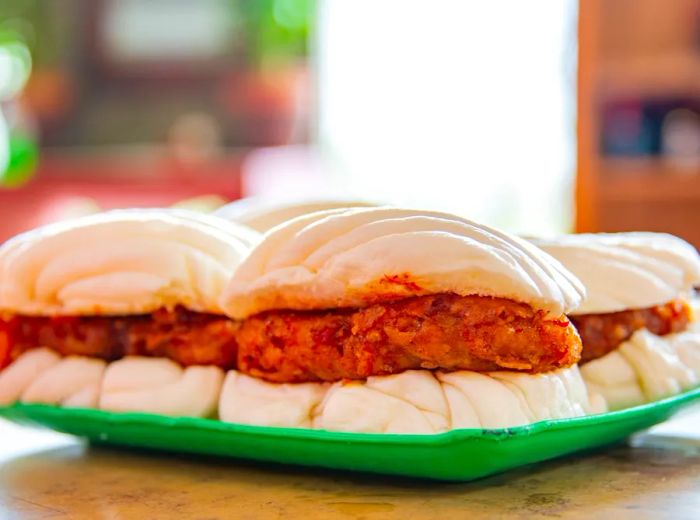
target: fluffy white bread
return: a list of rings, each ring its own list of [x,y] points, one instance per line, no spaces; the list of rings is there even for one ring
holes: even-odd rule
[[[0,372],[0,405],[8,405],[18,401],[23,393],[30,385],[35,380],[42,374],[52,367],[60,362],[61,357],[50,349],[44,348],[37,348],[29,351],[20,356],[15,362]]]
[[[234,318],[243,318],[268,309],[310,309],[361,306],[385,297],[402,297],[445,292],[467,295],[497,296],[527,303],[558,315],[573,309],[580,303],[585,291],[579,281],[551,257],[524,240],[450,214],[384,207],[329,210],[298,217],[271,230],[237,269],[224,295],[221,307]]]
[[[690,330],[672,335],[671,346],[682,363],[697,376],[698,383],[700,383],[700,334],[696,326],[695,330]]]
[[[556,258],[582,281],[587,293],[583,303],[570,314],[605,313],[637,308],[644,308],[665,303],[690,290],[693,285],[700,284],[700,255],[690,244],[675,236],[658,233],[612,233],[608,234],[591,234],[569,235],[548,239],[532,239],[533,243]]]
[[[183,368],[169,359],[159,358],[127,357],[110,364],[106,371],[100,394],[99,405],[101,409],[117,412],[143,412],[171,416],[210,417],[215,415],[224,374],[220,368],[212,366],[194,366]]]
[[[242,424],[288,427],[308,428],[312,427],[313,414],[326,392],[328,385],[319,383],[285,384],[273,384],[232,370],[227,373],[219,402],[219,418],[223,421]]]
[[[76,407],[95,408],[98,403],[100,388],[106,365],[105,361],[91,358],[75,356],[69,356],[62,359],[57,363],[49,367],[32,380],[20,397],[20,402],[31,403],[54,404],[66,407]]]
[[[256,232],[214,217],[181,210],[154,209],[116,210],[46,226],[17,236],[0,247],[0,311],[42,315],[125,314],[150,312],[161,307],[172,307],[179,304],[195,311],[221,312],[218,303],[222,291],[236,266],[258,238]]]
[[[545,374],[533,375],[505,372],[483,374],[467,371],[436,373],[425,370],[413,370],[394,375],[369,377],[366,381],[341,382],[328,386],[323,384],[285,385],[269,384],[232,371],[227,376],[220,402],[220,418],[225,421],[266,426],[304,427],[349,432],[432,434],[459,428],[497,428],[518,426],[548,419],[575,417],[604,411],[601,401],[591,404],[577,366]]]
[[[450,430],[449,407],[439,382],[430,371],[408,371],[400,374],[371,377],[364,382],[337,383],[332,386],[319,409],[314,420],[314,427],[321,429],[339,431],[377,433],[406,433],[427,434]]]
[[[644,328],[635,332],[629,340],[623,343],[615,350],[602,357],[585,364],[581,368],[581,372],[591,394],[597,394],[605,399],[610,410],[617,410],[665,398],[696,386],[700,383],[700,333],[692,331],[662,336],[656,336]]]
[[[332,209],[360,207],[371,207],[377,205],[366,201],[335,199],[303,200],[283,202],[276,202],[266,201],[255,198],[245,198],[230,203],[218,209],[214,214],[224,219],[244,225],[262,233],[266,232],[276,226],[294,218],[315,212]]]

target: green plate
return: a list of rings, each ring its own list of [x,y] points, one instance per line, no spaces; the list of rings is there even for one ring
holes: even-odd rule
[[[661,401],[616,412],[571,419],[547,421],[515,428],[489,430],[465,429],[430,435],[366,434],[252,426],[226,423],[208,419],[176,418],[134,413],[119,414],[87,409],[68,409],[44,405],[18,404],[0,409],[0,416],[23,424],[38,425],[104,443],[269,461],[283,463],[447,480],[464,481],[482,477],[519,466],[619,441],[636,432],[663,421],[682,408],[700,398],[700,388]]]

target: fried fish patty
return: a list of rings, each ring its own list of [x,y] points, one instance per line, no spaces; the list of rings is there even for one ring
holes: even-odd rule
[[[577,332],[565,316],[554,318],[525,304],[501,298],[436,294],[374,304],[362,309],[339,309],[324,311],[269,311],[245,319],[236,335],[238,344],[238,370],[272,382],[338,381],[344,379],[363,379],[369,376],[394,374],[410,369],[472,370],[477,371],[512,370],[539,373],[573,365],[580,359],[581,342]]]
[[[234,334],[238,324],[223,316],[194,312],[179,307],[172,310],[161,309],[151,314],[131,316],[87,316],[53,317],[15,316],[6,320],[0,320],[0,368],[14,360],[27,350],[41,346],[49,348],[64,356],[76,355],[100,358],[111,361],[130,355],[170,358],[184,366],[197,365],[215,365],[225,369],[236,368],[236,344]]]
[[[582,363],[588,362],[606,355],[632,336],[635,331],[644,328],[657,335],[663,335],[684,331],[692,319],[692,311],[688,302],[682,299],[676,299],[665,304],[641,309],[634,309],[610,313],[580,315],[569,317],[579,333],[583,341]]]

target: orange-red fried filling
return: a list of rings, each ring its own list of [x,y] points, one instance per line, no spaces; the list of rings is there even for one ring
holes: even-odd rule
[[[171,311],[161,310],[149,315],[122,317],[39,317],[17,316],[0,323],[0,368],[27,350],[41,346],[50,348],[63,355],[81,355],[113,360],[129,355],[167,357],[183,365],[214,365],[227,369],[234,368],[254,376],[277,382],[333,381],[396,373],[411,369],[426,369],[490,371],[502,369],[532,372],[544,372],[572,365],[580,359],[581,340],[566,316],[552,317],[525,304],[499,298],[437,294],[374,304],[362,309],[337,309],[325,311],[268,311],[236,323],[224,317],[178,309]]]
[[[581,347],[580,338],[566,317],[549,318],[544,311],[533,310],[530,306],[505,299],[475,296],[461,297],[450,293],[408,298],[388,303],[378,303],[365,308],[314,312],[272,311],[253,316],[243,322],[237,334],[239,371],[276,382],[331,381],[397,373],[409,369],[428,369],[489,371],[503,369],[533,372],[543,372],[572,365],[579,360]]]
[[[130,355],[161,357],[169,358],[185,366],[196,365],[215,365],[227,369],[236,367],[236,345],[234,335],[237,324],[222,316],[189,311],[182,308],[171,310],[162,309],[148,315],[126,316],[43,317],[15,316],[8,320],[0,321],[0,367],[14,360],[27,350],[41,346],[49,348],[64,356],[77,355],[100,358],[111,361]]]
[[[692,311],[687,301],[680,299],[676,299],[665,304],[642,309],[634,309],[611,313],[593,314],[574,316],[569,317],[580,334],[583,343],[582,362],[590,361],[606,355],[632,336],[635,331],[644,328],[657,335],[664,335],[685,330],[692,319]]]

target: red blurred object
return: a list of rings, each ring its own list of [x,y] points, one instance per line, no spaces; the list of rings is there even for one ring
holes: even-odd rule
[[[2,369],[8,365],[10,361],[10,339],[12,335],[12,328],[16,325],[16,321],[12,319],[8,321],[0,318],[0,369]]]
[[[261,146],[282,145],[309,141],[306,132],[309,117],[308,110],[309,85],[308,70],[304,65],[288,65],[288,66],[270,70],[258,70],[242,73],[229,74],[222,82],[219,97],[221,103],[232,117],[238,120],[250,142]]]
[[[47,125],[54,124],[70,113],[74,106],[77,93],[71,77],[59,69],[42,68],[33,70],[22,94],[22,102],[41,123]]]
[[[205,194],[215,194],[230,200],[241,198],[240,167],[242,154],[224,155],[195,164],[187,164],[176,160],[164,151],[138,154],[62,155],[44,154],[35,177],[29,184],[17,189],[0,190],[0,243],[18,233],[51,221],[59,208],[77,198],[93,199],[98,206],[103,209],[130,207],[165,207],[184,199]]]

